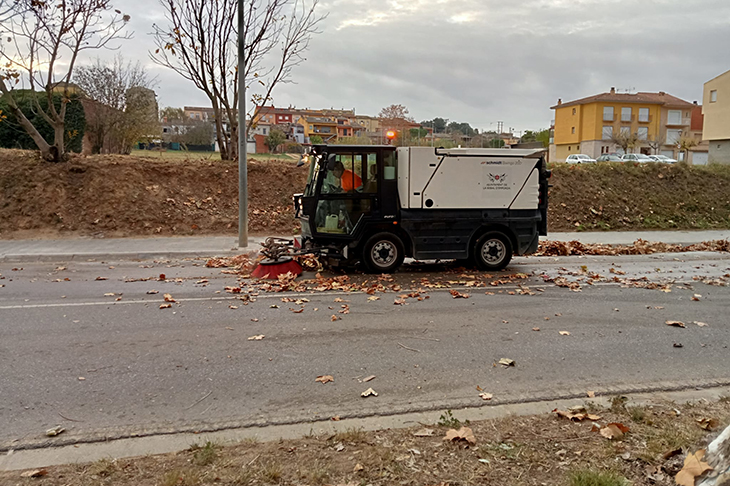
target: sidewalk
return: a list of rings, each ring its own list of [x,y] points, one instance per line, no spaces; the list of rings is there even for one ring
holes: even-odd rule
[[[230,256],[248,252],[258,252],[261,243],[266,237],[250,237],[248,248],[240,250],[237,246],[237,236],[217,236],[215,237],[176,237],[99,239],[89,238],[42,240],[0,240],[0,262],[47,261],[136,260],[166,259],[192,257]],[[560,241],[576,240],[583,243],[630,244],[640,238],[645,240],[687,245],[709,240],[730,239],[730,230],[708,231],[598,232],[552,233],[546,239]]]

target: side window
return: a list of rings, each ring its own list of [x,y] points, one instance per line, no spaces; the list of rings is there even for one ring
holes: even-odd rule
[[[383,180],[396,180],[396,155],[395,151],[394,151],[384,153],[384,167]]]
[[[365,166],[363,172],[364,176],[363,179],[364,183],[363,188],[363,193],[377,193],[378,186],[377,185],[377,153],[369,153],[365,155]]]

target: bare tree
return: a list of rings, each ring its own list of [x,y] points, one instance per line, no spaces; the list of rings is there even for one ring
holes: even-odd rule
[[[0,74],[0,91],[6,98],[12,113],[34,141],[45,159],[58,162],[65,159],[65,122],[66,108],[72,94],[71,81],[79,55],[83,51],[103,48],[116,39],[130,38],[129,34],[123,32],[130,17],[113,8],[109,0],[59,0],[52,2],[33,0],[18,0],[10,5],[12,16],[3,24],[7,30],[6,35],[15,53],[0,50],[0,55],[6,62],[5,70]],[[21,110],[13,95],[13,88],[25,81],[29,83],[35,109],[54,130],[54,145],[46,141]],[[44,107],[39,97],[33,93],[39,89],[46,93]],[[57,107],[55,98],[59,95],[62,99]]]
[[[691,149],[699,144],[698,140],[693,136],[689,134],[682,134],[676,143],[676,146],[680,152],[685,152],[684,162],[689,163],[689,153]]]
[[[653,150],[655,155],[657,154],[662,146],[665,145],[666,140],[663,134],[658,134],[652,139],[646,141],[647,145]]]
[[[210,100],[215,116],[216,135],[222,159],[233,159],[237,157],[238,132],[237,106],[238,102],[237,34],[237,0],[159,0],[165,10],[167,26],[154,25],[155,51],[149,54],[154,62],[171,69],[195,84]],[[278,84],[290,82],[293,68],[302,63],[312,35],[318,33],[317,26],[325,18],[314,13],[319,0],[239,0],[244,2],[244,39],[245,65],[243,73],[247,86],[254,87],[252,99],[257,107],[249,118],[249,130],[260,108],[271,99],[273,90]]]
[[[120,53],[111,63],[105,63],[98,57],[93,65],[78,67],[74,76],[74,81],[83,92],[86,116],[87,130],[92,146],[92,153],[126,153],[135,139],[137,133],[156,132],[157,114],[154,105],[146,107],[134,101],[135,88],[152,89],[157,83],[156,78],[151,78],[139,62],[135,64],[125,62]]]
[[[409,135],[406,130],[415,122],[414,118],[409,115],[409,111],[404,105],[398,104],[393,104],[389,106],[382,108],[378,115],[378,117],[381,129],[386,130],[392,130],[396,131],[399,143],[397,144],[403,144],[405,139]]]
[[[622,148],[623,152],[628,154],[628,149],[632,149],[637,146],[639,142],[639,138],[637,134],[632,132],[628,131],[619,130],[618,132],[614,132],[609,140],[614,144]]]

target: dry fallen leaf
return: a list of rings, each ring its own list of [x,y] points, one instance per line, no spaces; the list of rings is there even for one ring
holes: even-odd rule
[[[325,384],[329,382],[334,382],[334,380],[333,376],[329,375],[320,375],[322,376],[318,376],[315,380],[315,382],[319,382],[323,384]]]
[[[697,423],[702,429],[710,431],[715,429],[719,425],[719,421],[717,419],[713,418],[700,418],[702,419],[697,419]]]
[[[705,450],[701,449],[694,454],[688,454],[685,459],[683,469],[676,475],[675,480],[676,484],[680,486],[694,486],[696,478],[713,469],[708,463],[702,461],[705,455]]]
[[[370,375],[370,376],[363,378],[362,382],[368,382],[376,378],[376,376],[374,375]]]
[[[586,394],[587,392],[587,397],[591,398],[595,398],[595,391],[587,391]]]
[[[499,360],[499,364],[500,364],[506,367],[513,366],[515,366],[515,361],[507,358],[503,358]]]
[[[46,469],[36,469],[32,470],[29,470],[22,473],[21,472],[21,477],[33,478],[40,477],[47,475],[48,473]]]
[[[573,421],[579,422],[587,419],[595,422],[596,421],[601,420],[601,416],[596,415],[585,412],[585,407],[572,407],[568,411],[564,411],[556,409],[552,411],[558,415],[557,416],[569,419]]]
[[[166,293],[165,295],[164,293],[164,301],[167,302],[176,302],[176,301],[171,295]]]
[[[532,330],[533,331],[539,332],[540,330],[540,328],[538,327],[533,327]]]
[[[294,313],[296,313],[298,314],[303,312],[305,308],[295,309],[290,308],[289,310]]]
[[[353,470],[353,472],[359,472],[364,470],[364,468],[360,463],[356,464]]]
[[[250,341],[256,340],[260,340],[264,339],[265,335],[261,334],[263,335],[256,335],[246,338]]]
[[[620,423],[610,423],[600,430],[600,434],[610,440],[619,440],[623,439],[624,435],[629,432],[630,429],[624,425]]]
[[[471,445],[476,445],[476,439],[471,428],[465,427],[461,427],[459,430],[453,429],[448,430],[443,440],[455,442],[464,441]]]
[[[432,429],[424,428],[414,432],[413,435],[417,437],[429,437],[434,435],[434,430]]]
[[[117,294],[115,293],[105,293],[104,296],[111,297],[111,296],[115,296]]]
[[[149,294],[158,294],[159,292],[160,291],[156,290],[152,289],[154,290],[150,290],[145,293]]]
[[[700,327],[707,327],[708,325],[708,324],[703,322],[697,321],[693,321],[693,323]]]
[[[487,401],[492,399],[493,398],[493,394],[484,392],[486,393],[480,393],[479,395],[483,400]]]
[[[570,332],[566,331],[559,331],[559,334],[565,336],[569,336],[570,334]]]
[[[368,388],[367,390],[361,393],[361,397],[368,397],[373,396],[377,397],[378,395],[379,394],[372,389],[373,388]]]
[[[692,298],[690,299],[693,301],[698,301],[700,300],[702,296],[699,294],[694,294]]]
[[[336,315],[332,315],[331,317],[331,321],[333,322],[341,319],[342,318]]]
[[[229,305],[229,309],[238,309],[238,306],[234,305]]]
[[[369,298],[368,296],[368,301],[371,301],[369,302],[380,300],[380,297],[376,296],[370,296]]]
[[[685,322],[679,321],[667,320],[666,322],[665,320],[665,324],[669,326],[685,328],[686,327],[684,323]]]
[[[64,432],[65,430],[66,429],[59,425],[50,429],[46,430],[45,435],[49,437],[53,437],[58,435]]]
[[[162,304],[158,307],[161,309],[171,308],[173,306],[169,303],[165,303],[163,304]]]
[[[449,291],[452,296],[454,299],[459,298],[469,299],[470,295],[465,293],[461,293],[456,290],[453,289]]]

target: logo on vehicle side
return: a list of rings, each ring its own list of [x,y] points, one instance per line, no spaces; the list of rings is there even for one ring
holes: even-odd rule
[[[506,182],[506,174],[495,174],[489,173],[489,177],[491,182],[496,183],[502,183]]]

